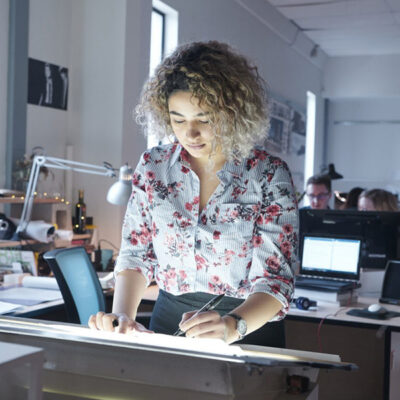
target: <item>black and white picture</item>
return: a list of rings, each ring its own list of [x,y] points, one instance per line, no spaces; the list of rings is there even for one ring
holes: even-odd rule
[[[288,149],[288,153],[296,155],[301,156],[305,154],[305,146],[306,126],[305,115],[297,111],[292,109],[291,117],[290,130],[290,136]]]
[[[285,160],[289,165],[292,175],[296,191],[302,192],[304,183],[305,140],[306,136],[306,120],[305,113],[297,110],[300,108],[294,106],[288,102],[270,98],[270,128],[265,145],[269,151]]]
[[[64,67],[59,66],[38,60],[29,58],[28,92],[28,103],[43,106],[66,110],[67,110],[68,98],[68,69]]]
[[[290,108],[285,104],[281,102],[276,101],[275,99],[271,99],[270,110],[270,129],[268,135],[267,141],[269,146],[273,151],[281,153],[287,153],[287,148],[289,131],[290,119]]]

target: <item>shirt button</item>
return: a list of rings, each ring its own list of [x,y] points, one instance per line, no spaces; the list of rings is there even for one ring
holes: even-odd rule
[[[201,245],[201,240],[196,240],[195,244],[195,248],[198,249],[200,249]]]

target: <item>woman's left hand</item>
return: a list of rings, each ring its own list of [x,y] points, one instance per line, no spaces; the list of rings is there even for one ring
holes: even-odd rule
[[[187,337],[196,338],[218,338],[226,341],[228,334],[228,322],[215,311],[202,312],[196,315],[197,311],[192,311],[183,314],[182,319],[179,325],[180,329],[185,332]]]

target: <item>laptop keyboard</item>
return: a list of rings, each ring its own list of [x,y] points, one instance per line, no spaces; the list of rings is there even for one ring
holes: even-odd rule
[[[296,283],[300,282],[301,283],[306,283],[315,286],[341,286],[347,282],[344,281],[324,279],[316,278],[317,279],[302,277],[297,277],[296,279]]]
[[[299,276],[295,278],[295,286],[299,288],[308,289],[318,290],[323,291],[339,291],[339,292],[351,289],[357,287],[357,285],[355,282],[340,280],[336,280],[316,278],[310,278]]]

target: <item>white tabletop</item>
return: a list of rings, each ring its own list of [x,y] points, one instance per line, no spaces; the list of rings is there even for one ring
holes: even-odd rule
[[[384,320],[385,319],[378,319],[359,317],[347,314],[347,311],[355,308],[362,309],[366,308],[372,304],[379,303],[378,298],[359,297],[357,303],[351,304],[348,306],[338,306],[335,304],[331,304],[327,302],[322,302],[318,301],[318,305],[316,310],[298,310],[295,306],[291,307],[288,316],[298,317],[331,320],[346,322],[350,323],[371,324],[375,325],[396,327],[400,328],[400,316]],[[380,305],[391,311],[400,312],[400,306],[385,304]]]

